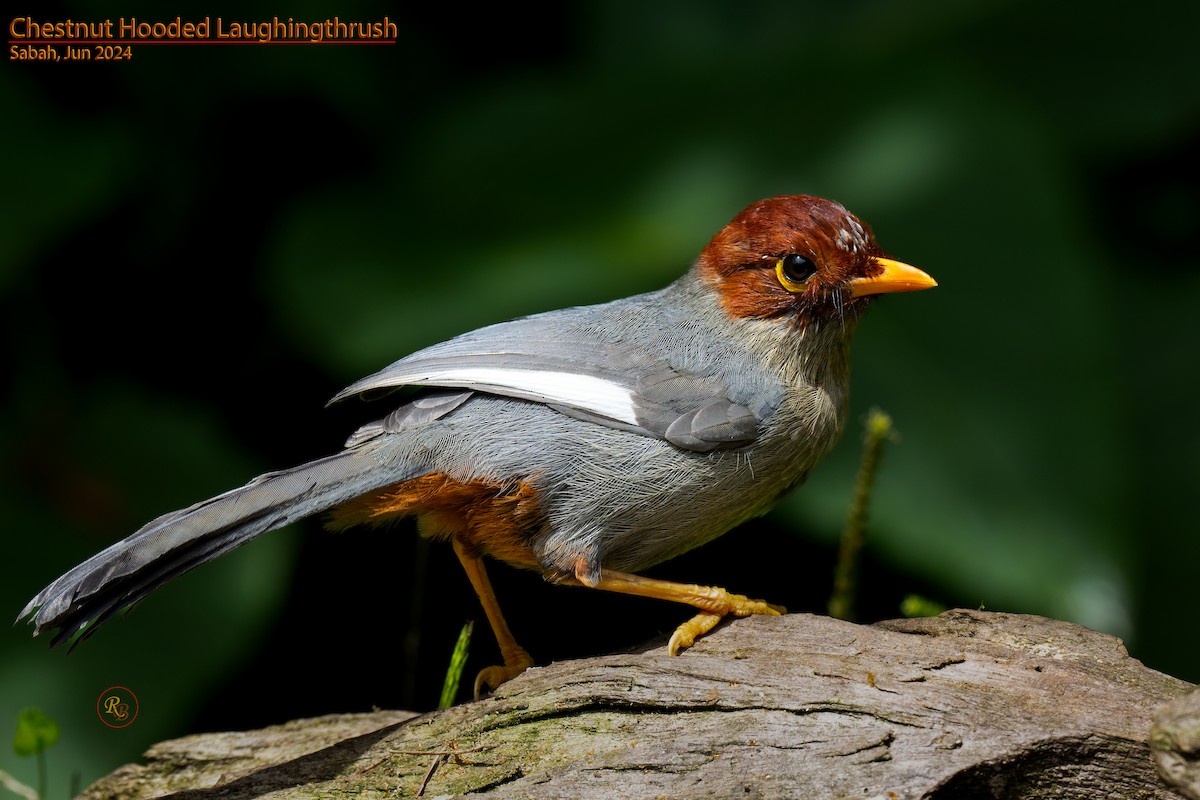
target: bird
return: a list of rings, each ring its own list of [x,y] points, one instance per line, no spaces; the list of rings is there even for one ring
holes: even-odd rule
[[[881,295],[936,287],[928,273],[886,255],[865,223],[834,201],[799,193],[750,203],[712,238],[682,277],[658,290],[600,304],[549,311],[483,327],[413,353],[343,389],[329,403],[357,396],[398,396],[387,414],[355,430],[337,453],[292,468],[261,475],[243,486],[157,518],[49,583],[19,613],[40,633],[57,630],[51,646],[73,639],[75,646],[110,618],[168,581],[299,518],[322,514],[333,530],[415,517],[420,535],[450,542],[481,603],[503,661],[480,671],[473,686],[477,697],[514,678],[535,662],[510,631],[485,568],[484,558],[533,571],[552,582],[691,605],[695,613],[672,633],[666,651],[677,656],[728,616],[779,615],[785,608],[719,588],[657,580],[641,573],[764,513],[799,485],[839,438],[847,415],[851,340],[863,311]]]

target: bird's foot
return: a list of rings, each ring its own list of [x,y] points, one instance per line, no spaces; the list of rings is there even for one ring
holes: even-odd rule
[[[755,615],[777,616],[786,613],[786,608],[729,592],[719,587],[677,583],[612,570],[604,569],[596,580],[589,583],[577,575],[576,581],[597,589],[687,604],[699,609],[700,613],[677,628],[668,643],[668,654],[673,656],[693,645],[696,639],[712,630],[725,616],[732,615],[740,617]]]
[[[706,609],[678,627],[669,641],[667,649],[668,655],[674,656],[691,647],[697,639],[709,632],[726,616],[731,615],[742,617],[754,615],[778,616],[787,612],[784,607],[759,600],[753,600],[743,595],[732,594],[719,587],[692,587],[704,589],[702,596],[693,597],[692,604]]]
[[[534,664],[534,660],[524,649],[517,646],[514,650],[504,653],[505,663],[501,665],[495,665],[487,667],[480,671],[476,677],[474,685],[474,697],[478,700],[486,693],[491,694],[502,684],[514,678]]]

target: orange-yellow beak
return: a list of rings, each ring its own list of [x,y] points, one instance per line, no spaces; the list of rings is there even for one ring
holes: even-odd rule
[[[855,279],[849,282],[851,296],[855,297],[883,293],[917,291],[937,286],[937,282],[925,272],[913,266],[887,258],[877,257],[874,261],[885,270],[876,276]]]

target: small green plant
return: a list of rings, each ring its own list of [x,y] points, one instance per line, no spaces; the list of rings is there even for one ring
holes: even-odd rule
[[[463,626],[455,646],[445,678],[438,708],[443,709],[449,708],[454,704],[469,651],[469,645],[473,630],[474,622],[470,621]]]
[[[13,750],[19,757],[36,756],[38,764],[38,788],[36,792],[6,773],[0,771],[0,783],[12,791],[27,798],[46,798],[47,786],[47,776],[45,751],[59,739],[60,728],[56,721],[35,706],[21,710],[18,715],[16,730],[13,740]]]

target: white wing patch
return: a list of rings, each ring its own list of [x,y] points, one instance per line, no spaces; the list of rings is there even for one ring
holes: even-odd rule
[[[631,390],[617,383],[593,376],[568,372],[486,367],[462,367],[433,370],[405,377],[404,383],[462,386],[468,386],[487,392],[490,388],[501,394],[512,394],[551,403],[558,403],[579,408],[631,425],[638,425]]]

